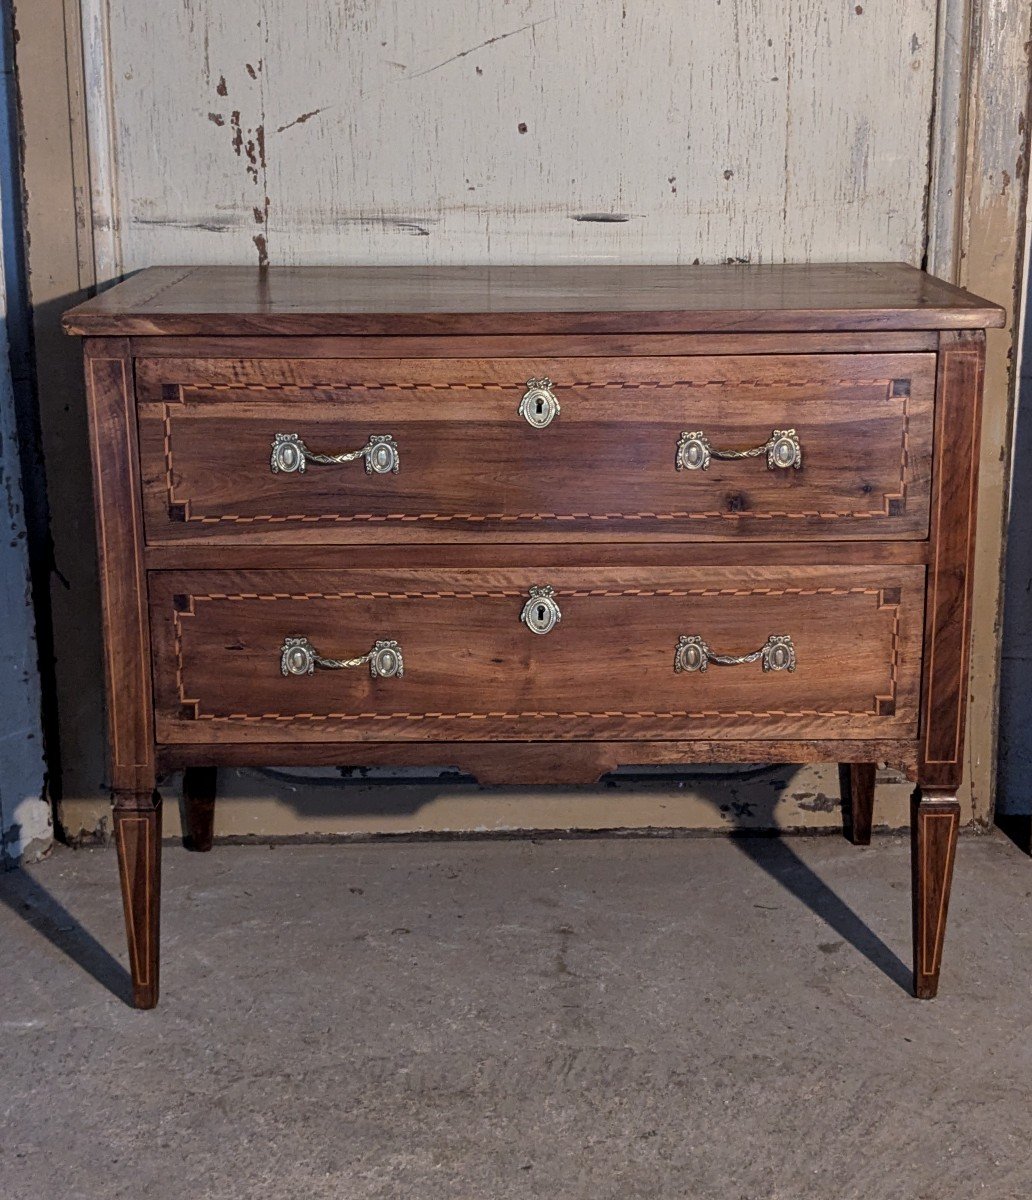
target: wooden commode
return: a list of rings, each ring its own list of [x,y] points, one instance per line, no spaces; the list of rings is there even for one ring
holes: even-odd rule
[[[920,785],[913,804],[915,994],[936,994],[959,815],[984,329],[1004,322],[999,308],[902,264],[761,267],[335,268],[151,268],[66,314],[65,327],[84,339],[100,558],[114,814],[136,1005],[151,1008],[158,998],[160,774],[183,767],[187,822],[194,845],[210,847],[217,766],[384,764],[457,766],[490,783],[590,784],[618,765],[735,762],[849,763],[854,839],[869,840],[876,762],[902,767]]]

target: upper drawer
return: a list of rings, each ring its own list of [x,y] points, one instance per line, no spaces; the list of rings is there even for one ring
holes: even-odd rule
[[[923,538],[927,535],[935,357],[931,353],[630,358],[351,360],[142,359],[137,362],[141,456],[148,541],[196,540],[345,543],[484,539],[754,540]],[[534,392],[527,380],[551,382]]]

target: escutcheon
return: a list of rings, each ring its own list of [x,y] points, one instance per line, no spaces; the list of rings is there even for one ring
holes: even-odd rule
[[[802,451],[800,442],[795,429],[774,430],[767,451],[767,461],[768,469],[785,469],[792,468],[799,469],[802,465]]]
[[[393,640],[378,640],[370,653],[369,659],[370,673],[373,678],[390,678],[403,676],[404,672],[402,653],[399,644]]]
[[[287,637],[281,649],[281,673],[285,676],[292,675],[299,676],[314,673],[316,657],[315,651],[308,639],[303,637]]]
[[[399,467],[399,458],[397,444],[391,435],[371,435],[364,451],[364,455],[367,473],[385,474],[390,473],[398,473]]]
[[[550,632],[562,619],[561,609],[554,597],[554,589],[550,586],[531,586],[529,590],[529,598],[524,605],[520,615],[521,621],[535,634],[544,635]]]
[[[560,405],[554,393],[551,380],[547,378],[527,380],[527,390],[522,397],[518,412],[531,426],[538,429],[547,427],[560,413]]]
[[[272,444],[270,464],[273,473],[304,473],[306,469],[306,458],[307,448],[297,433],[277,433]]]

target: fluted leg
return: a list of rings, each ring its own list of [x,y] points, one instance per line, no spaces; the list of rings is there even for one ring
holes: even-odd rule
[[[212,848],[215,804],[217,781],[217,769],[213,767],[186,768],[183,775],[183,804],[185,841],[188,848],[197,851],[208,851]]]
[[[937,993],[960,814],[959,805],[953,793],[923,789],[912,797],[911,826],[913,893],[914,988],[917,998],[933,998]]]
[[[114,824],[128,943],[134,1005],[142,1010],[152,1008],[157,1004],[159,987],[160,873],[161,837],[161,798],[156,792],[115,794]]]

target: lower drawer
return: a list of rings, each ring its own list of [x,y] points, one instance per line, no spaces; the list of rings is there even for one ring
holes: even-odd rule
[[[166,743],[401,740],[542,740],[736,738],[903,738],[916,736],[925,568],[889,565],[876,567],[654,568],[457,570],[156,572],[149,576],[158,739]]]

